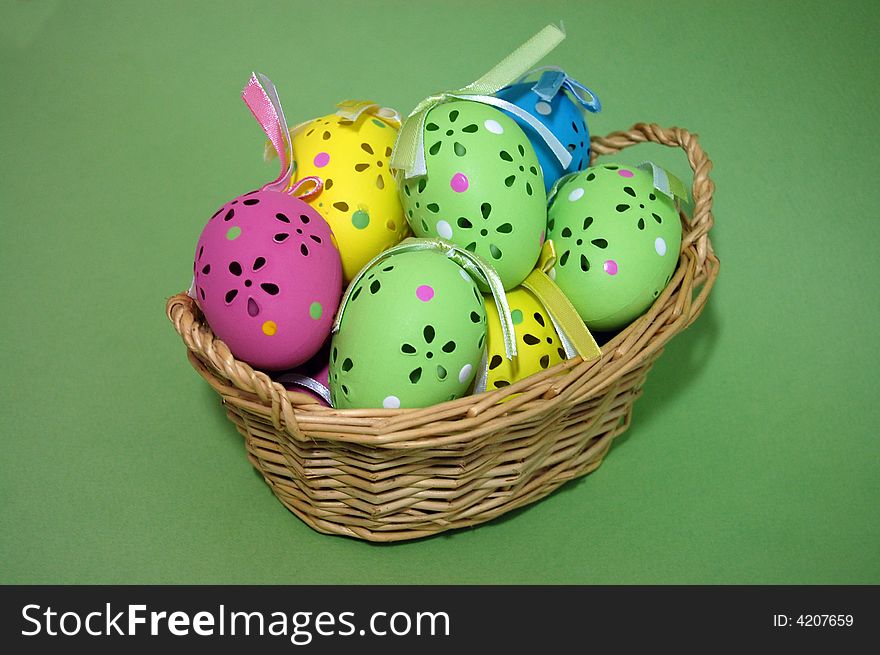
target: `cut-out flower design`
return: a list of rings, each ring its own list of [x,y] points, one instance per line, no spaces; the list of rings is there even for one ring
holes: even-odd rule
[[[246,264],[247,271],[238,260],[231,260],[227,267],[229,272],[234,278],[236,284],[224,294],[224,302],[228,305],[247,295],[247,311],[249,316],[254,317],[258,316],[261,310],[259,299],[263,296],[276,296],[280,291],[278,284],[273,281],[258,279],[267,262],[266,257],[258,256],[253,261]]]
[[[384,189],[386,184],[383,173],[388,170],[388,164],[393,150],[390,146],[386,146],[383,151],[376,153],[372,145],[364,142],[360,144],[360,148],[366,161],[359,161],[354,167],[355,171],[361,173],[376,173],[376,178],[375,183],[378,189]]]
[[[422,328],[421,339],[424,345],[405,342],[401,345],[400,350],[402,354],[418,359],[408,375],[410,383],[416,384],[422,379],[423,375],[433,375],[441,382],[446,380],[449,374],[449,369],[442,364],[445,360],[444,355],[450,355],[456,351],[456,344],[454,340],[444,341],[438,338],[434,326],[427,325]]]
[[[509,188],[513,187],[518,181],[523,184],[527,195],[532,196],[537,188],[543,186],[538,168],[533,164],[529,164],[526,155],[526,146],[521,143],[511,150],[505,149],[499,151],[499,158],[510,165],[510,173],[504,179],[505,186]]]
[[[425,140],[428,145],[427,150],[430,155],[437,155],[443,148],[445,141],[451,141],[451,148],[455,155],[462,157],[468,153],[464,144],[454,137],[463,135],[476,133],[479,129],[478,125],[474,123],[464,125],[456,124],[460,114],[458,109],[447,110],[437,109],[431,113],[432,120],[425,124]],[[447,122],[441,118],[445,115]],[[440,122],[445,123],[440,126]]]

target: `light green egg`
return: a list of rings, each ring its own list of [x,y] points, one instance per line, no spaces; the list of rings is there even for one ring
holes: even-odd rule
[[[647,310],[669,282],[677,265],[681,242],[681,223],[673,200],[654,188],[652,174],[639,168],[613,164],[592,167],[570,176],[560,184],[549,210],[547,236],[554,242],[558,256],[554,280],[567,296],[590,329],[611,330],[622,327]]]
[[[530,141],[520,127],[505,114],[489,106],[470,101],[453,101],[436,106],[427,114],[424,135],[426,175],[402,181],[401,197],[406,217],[414,233],[420,237],[441,237],[478,254],[496,269],[506,290],[518,286],[533,269],[542,245],[546,223],[546,199],[542,172]]]
[[[482,296],[472,278],[458,265],[439,252],[431,250],[394,253],[374,264],[355,284],[331,344],[329,378],[333,406],[337,408],[374,408],[423,407],[461,397],[466,394],[475,376],[486,341],[486,317]]]

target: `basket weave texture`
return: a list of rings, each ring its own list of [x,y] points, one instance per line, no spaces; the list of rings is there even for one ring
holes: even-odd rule
[[[288,391],[265,374],[234,358],[226,345],[213,334],[194,302],[183,292],[167,300],[166,313],[187,346],[189,362],[222,398],[227,414],[244,438],[248,457],[282,503],[314,530],[379,542],[406,540],[478,524],[544,497],[564,483],[597,469],[615,438],[629,428],[634,400],[638,399],[648,371],[668,340],[691,324],[701,314],[720,267],[707,234],[713,225],[711,164],[695,136],[687,130],[640,123],[627,130],[591,139],[593,160],[645,141],[683,149],[693,171],[692,216],[681,213],[683,234],[679,264],[669,284],[647,312],[603,345],[601,358],[585,362],[576,357],[504,388],[420,409],[376,409],[336,410],[317,404],[310,396]]]

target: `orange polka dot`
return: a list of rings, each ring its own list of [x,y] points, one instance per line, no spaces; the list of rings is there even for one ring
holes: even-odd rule
[[[273,321],[269,320],[262,324],[262,332],[268,336],[272,336],[276,334],[277,330],[277,324]]]

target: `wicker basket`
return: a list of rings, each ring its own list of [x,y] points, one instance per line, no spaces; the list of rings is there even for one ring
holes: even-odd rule
[[[290,391],[232,356],[226,345],[215,337],[192,300],[184,292],[168,299],[166,313],[185,342],[192,367],[219,393],[228,416],[244,437],[249,459],[285,506],[315,530],[380,542],[412,539],[484,522],[544,497],[564,483],[597,469],[613,440],[629,427],[633,407],[650,368],[668,340],[691,324],[702,311],[720,267],[707,234],[713,223],[711,164],[694,135],[683,129],[638,123],[630,130],[592,139],[593,157],[615,153],[631,145],[648,141],[684,149],[693,170],[693,217],[682,213],[683,237],[679,263],[673,278],[651,308],[602,347],[602,357],[588,362],[575,358],[501,389],[421,409],[334,410],[317,404],[310,397]],[[520,394],[503,404],[498,402],[512,393]]]

